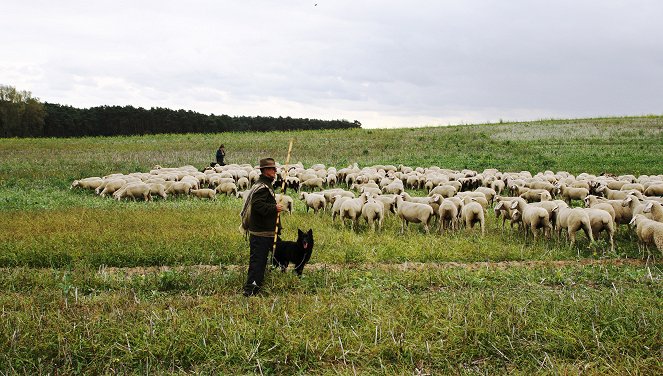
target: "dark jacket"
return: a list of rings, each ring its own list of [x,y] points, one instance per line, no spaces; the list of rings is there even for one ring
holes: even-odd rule
[[[272,188],[272,180],[261,174],[258,181],[265,184],[269,188],[261,188],[254,192],[251,202],[251,215],[249,221],[249,232],[274,232],[276,224],[277,213],[276,208],[276,202]]]

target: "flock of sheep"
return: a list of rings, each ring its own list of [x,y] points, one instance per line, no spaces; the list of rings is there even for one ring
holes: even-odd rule
[[[652,245],[663,252],[663,175],[651,176],[643,175],[597,176],[584,173],[574,176],[566,172],[546,171],[533,175],[529,172],[501,172],[495,169],[481,171],[444,169],[434,166],[428,168],[386,165],[378,165],[361,168],[356,164],[340,169],[317,164],[307,168],[299,163],[285,168],[280,166],[275,187],[285,186],[287,191],[296,191],[308,211],[330,211],[333,223],[339,217],[344,227],[347,221],[351,229],[355,229],[362,218],[373,230],[381,228],[386,215],[396,215],[401,221],[401,234],[409,223],[419,223],[428,234],[432,225],[439,233],[477,226],[485,233],[487,209],[492,208],[497,218],[502,218],[502,229],[508,220],[511,227],[518,226],[526,238],[531,234],[535,240],[540,236],[551,237],[553,233],[560,239],[562,230],[567,233],[569,242],[574,245],[577,231],[583,230],[591,243],[603,232],[614,252],[614,236],[617,226],[624,225],[635,229],[641,252]],[[101,196],[111,195],[118,200],[125,198],[151,200],[153,196],[161,197],[190,195],[201,198],[214,199],[218,193],[243,198],[261,173],[256,167],[249,165],[217,166],[200,171],[192,166],[165,168],[157,166],[147,173],[114,174],[102,177],[92,177],[74,181],[70,186],[93,190]],[[293,199],[290,195],[278,194],[277,199],[290,213],[293,209]]]

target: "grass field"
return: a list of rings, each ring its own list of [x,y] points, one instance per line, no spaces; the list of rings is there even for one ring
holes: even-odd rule
[[[0,373],[144,373],[373,374],[516,373],[661,374],[663,370],[663,289],[660,256],[646,265],[640,261],[634,235],[623,228],[618,231],[616,253],[605,252],[605,240],[588,248],[584,235],[580,235],[580,253],[557,241],[526,242],[511,230],[501,230],[491,212],[486,237],[471,232],[428,236],[415,226],[399,236],[400,223],[389,217],[382,233],[372,234],[363,224],[356,233],[332,223],[329,215],[305,214],[303,203],[296,201],[295,213],[284,216],[284,238],[295,238],[297,229],[314,228],[317,246],[301,280],[288,273],[268,273],[264,295],[248,300],[241,296],[249,247],[238,231],[240,200],[222,197],[215,202],[187,199],[146,202],[118,202],[68,188],[73,179],[119,172],[148,171],[153,165],[202,167],[212,161],[218,144],[225,143],[229,163],[254,163],[267,154],[284,162],[288,139],[295,138],[292,160],[334,166],[384,164],[538,172],[543,170],[641,175],[663,173],[663,116],[634,118],[589,119],[411,129],[177,135],[68,139],[0,139]]]

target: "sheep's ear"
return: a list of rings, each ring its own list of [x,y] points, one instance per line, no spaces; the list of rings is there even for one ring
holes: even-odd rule
[[[518,205],[518,202],[515,200],[514,200],[511,205],[511,209],[516,209]]]
[[[503,207],[503,202],[500,201],[495,207],[494,209],[497,210],[501,209],[502,205]]]
[[[643,210],[643,212],[647,213],[651,212],[651,211],[653,207],[653,202],[648,202],[645,206]]]

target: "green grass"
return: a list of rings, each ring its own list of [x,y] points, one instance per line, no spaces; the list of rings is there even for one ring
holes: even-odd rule
[[[302,203],[296,199],[294,214],[283,216],[284,238],[294,239],[297,229],[313,228],[317,246],[301,280],[290,273],[268,273],[264,295],[250,300],[241,297],[249,246],[238,231],[240,200],[222,197],[213,202],[191,199],[121,202],[68,188],[74,179],[120,172],[148,171],[153,165],[202,167],[212,161],[219,142],[226,143],[229,163],[254,163],[267,154],[284,162],[288,139],[295,138],[292,160],[334,166],[384,164],[520,171],[564,170],[572,173],[659,174],[663,171],[663,116],[629,118],[587,119],[412,129],[174,135],[68,139],[0,139],[0,373],[40,373],[409,374],[413,373],[510,374],[661,374],[663,370],[661,256],[647,266],[613,260],[640,258],[633,234],[622,228],[617,233],[616,253],[609,253],[604,239],[589,249],[584,234],[579,235],[580,252],[554,240],[526,241],[509,229],[502,231],[490,211],[486,237],[475,231],[427,235],[415,224],[400,236],[400,222],[389,216],[381,233],[371,233],[363,223],[356,233],[333,223],[329,215],[306,214]],[[608,264],[583,263],[604,259]],[[523,263],[494,264],[505,260]]]

